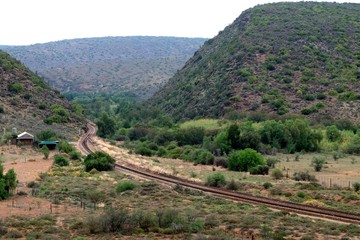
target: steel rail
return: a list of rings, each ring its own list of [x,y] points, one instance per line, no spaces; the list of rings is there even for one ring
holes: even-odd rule
[[[154,172],[148,169],[141,168],[125,162],[123,164],[115,163],[114,165],[116,170],[128,172],[149,179],[168,184],[178,185],[208,193],[220,198],[226,199],[239,202],[244,202],[256,205],[263,205],[275,209],[316,217],[348,223],[356,224],[360,225],[360,214],[351,213],[319,207],[310,206],[302,204],[281,200],[259,196],[252,195],[247,193],[243,193],[231,191],[203,185],[198,183],[170,175]],[[81,140],[81,147],[88,153],[93,153],[92,149],[87,144],[92,142],[92,136],[96,133],[95,127],[92,123],[88,123],[88,129]]]

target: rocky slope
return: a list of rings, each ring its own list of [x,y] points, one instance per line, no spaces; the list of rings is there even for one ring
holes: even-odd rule
[[[180,119],[200,117],[218,117],[230,112],[260,112],[280,114],[280,115],[289,113],[302,114],[314,119],[350,119],[360,123],[359,105],[360,75],[360,4],[350,4],[299,2],[297,3],[279,3],[260,5],[245,11],[216,37],[207,41],[186,64],[148,103],[165,110]]]
[[[79,132],[85,125],[82,111],[80,107],[72,104],[68,101],[57,91],[50,88],[43,80],[5,52],[0,51],[0,125],[2,132],[2,139],[4,136],[3,132],[11,132],[12,128],[16,128],[18,132],[27,131],[34,134],[43,130],[51,129],[58,133],[58,135],[68,139],[76,139]]]

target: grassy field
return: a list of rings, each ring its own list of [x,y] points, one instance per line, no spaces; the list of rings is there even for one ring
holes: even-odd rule
[[[228,121],[224,120],[212,119],[197,119],[199,120],[194,120],[183,122],[184,123],[180,124],[180,128],[198,127],[202,127],[206,129],[204,130],[209,130],[220,129],[224,128],[229,124]]]

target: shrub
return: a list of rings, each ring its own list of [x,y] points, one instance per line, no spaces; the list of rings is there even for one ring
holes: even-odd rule
[[[157,151],[156,154],[157,156],[162,157],[166,155],[167,153],[167,149],[165,147],[161,146],[160,146]]]
[[[284,177],[283,173],[280,169],[276,168],[272,170],[271,175],[274,179],[280,179]]]
[[[47,159],[48,159],[50,152],[49,148],[45,145],[43,145],[41,149],[41,151],[44,155],[44,158]]]
[[[59,155],[55,155],[54,158],[55,162],[54,160],[55,164],[56,164],[60,166],[68,166],[69,164],[69,160],[64,157],[65,156]]]
[[[321,156],[317,157],[313,157],[311,164],[311,166],[313,166],[315,171],[319,172],[319,170],[320,172],[322,168],[325,163],[325,157]]]
[[[269,171],[269,167],[268,166],[264,166],[258,165],[260,166],[253,167],[249,169],[250,174],[253,175],[268,175]]]
[[[190,159],[190,160],[198,164],[213,164],[214,162],[214,157],[212,153],[205,149],[197,149],[191,154]]]
[[[209,186],[217,187],[221,187],[222,186],[226,183],[225,178],[225,176],[223,174],[219,173],[214,173],[208,176],[205,184]]]
[[[120,193],[126,191],[135,189],[136,185],[135,183],[128,181],[123,182],[119,183],[116,187],[116,192]]]
[[[231,181],[226,184],[226,189],[231,190],[237,190],[239,189],[239,185],[236,183],[234,179],[231,180]]]
[[[339,140],[341,136],[341,132],[339,131],[335,125],[331,125],[333,126],[328,126],[326,130],[326,134],[328,139],[332,142],[338,141]]]
[[[46,130],[42,131],[36,134],[36,137],[38,141],[50,141],[55,140],[57,136],[55,132],[52,130]]]
[[[280,160],[276,158],[267,158],[266,161],[267,166],[271,168],[274,168],[276,163],[280,162]]]
[[[0,113],[4,113],[5,112],[3,107],[1,105],[0,107]]]
[[[19,93],[23,91],[24,89],[24,88],[23,84],[19,83],[12,83],[14,84],[9,84],[8,86],[8,90],[11,92],[15,93]]]
[[[263,185],[264,189],[268,189],[273,186],[270,182],[265,182]]]
[[[296,196],[300,198],[305,198],[306,194],[303,192],[297,192]]]
[[[234,152],[229,156],[228,162],[228,166],[229,170],[240,171],[248,171],[250,168],[255,167],[259,165],[265,165],[265,161],[262,155],[258,153],[254,150],[249,148],[246,148],[246,149]]]
[[[74,150],[70,152],[69,153],[70,159],[75,160],[80,160],[81,158],[81,153],[75,150]]]
[[[27,187],[30,188],[37,188],[41,185],[40,184],[34,181],[31,181],[27,183]]]
[[[359,154],[360,152],[360,136],[357,136],[357,135],[353,137],[348,144],[346,148],[346,152],[350,154]]]
[[[356,182],[352,184],[352,185],[354,189],[354,191],[358,192],[359,190],[360,192],[360,182]]]
[[[146,146],[142,145],[137,147],[136,146],[135,153],[138,154],[145,156],[152,156],[153,154],[153,152]]]
[[[93,169],[94,168],[99,171],[105,171],[112,170],[113,168],[113,163],[115,163],[115,159],[113,158],[109,155],[105,153],[98,151],[94,152],[96,153],[92,153],[86,156],[85,160],[84,158],[85,170],[88,171],[89,171]]]
[[[62,142],[59,143],[58,148],[59,146],[59,151],[61,151],[65,153],[70,153],[70,152],[75,150],[74,147],[67,142],[62,141]]]
[[[293,176],[293,179],[296,181],[310,181],[314,182],[317,181],[314,175],[310,175],[309,172],[295,172]]]

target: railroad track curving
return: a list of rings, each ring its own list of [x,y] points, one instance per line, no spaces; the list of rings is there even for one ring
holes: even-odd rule
[[[341,211],[318,207],[311,206],[280,200],[259,196],[255,196],[250,194],[231,191],[208,186],[170,175],[154,172],[148,169],[144,169],[125,162],[121,164],[116,162],[115,169],[132,174],[163,183],[177,185],[197,190],[214,195],[215,196],[221,198],[239,202],[243,202],[255,205],[261,205],[276,209],[290,212],[315,217],[360,225],[360,214],[350,213]],[[87,154],[94,151],[89,146],[89,144],[93,144],[92,137],[96,131],[96,126],[92,123],[88,123],[88,129],[81,139],[81,148],[83,152]]]

